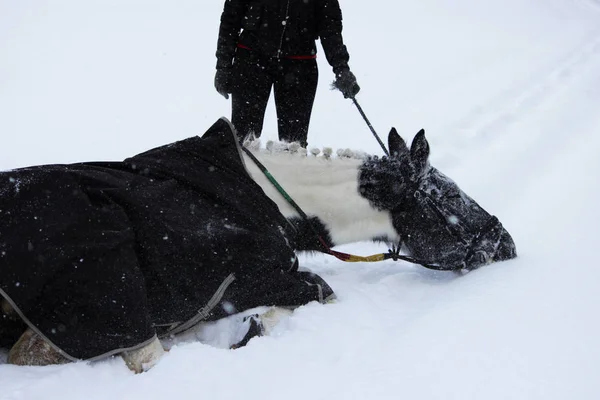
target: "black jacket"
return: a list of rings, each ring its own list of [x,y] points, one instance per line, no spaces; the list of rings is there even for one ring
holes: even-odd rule
[[[335,72],[348,67],[349,55],[342,39],[342,15],[338,0],[226,0],[222,14],[217,49],[217,68],[227,68],[232,65],[236,49],[240,45],[269,57],[311,56],[317,54],[315,40],[320,39],[327,59]]]

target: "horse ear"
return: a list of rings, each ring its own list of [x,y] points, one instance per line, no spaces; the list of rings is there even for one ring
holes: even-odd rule
[[[406,142],[402,139],[394,127],[390,131],[388,138],[388,144],[391,157],[395,158],[399,158],[409,152]]]
[[[427,140],[425,137],[425,132],[422,128],[417,134],[413,140],[410,151],[411,160],[417,171],[421,171],[425,168],[427,164],[430,151],[429,145]]]

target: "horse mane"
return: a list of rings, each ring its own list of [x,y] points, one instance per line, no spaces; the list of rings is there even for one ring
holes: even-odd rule
[[[262,141],[258,138],[250,137],[243,142],[243,146],[250,150],[261,154],[276,155],[289,155],[307,158],[319,158],[328,160],[337,159],[352,159],[364,161],[371,157],[371,155],[361,150],[354,150],[347,148],[339,148],[334,152],[332,147],[324,147],[321,149],[315,147],[308,149],[304,148],[297,142],[291,142],[268,140],[263,148]]]

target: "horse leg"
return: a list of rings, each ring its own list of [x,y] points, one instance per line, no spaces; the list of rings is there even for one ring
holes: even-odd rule
[[[10,350],[7,359],[8,364],[24,366],[41,366],[59,364],[64,364],[71,361],[65,357],[41,336],[34,332],[31,328],[27,328]],[[136,373],[146,371],[156,364],[165,351],[156,337],[152,342],[138,349],[124,352],[121,355],[127,366]],[[9,302],[0,297],[0,313],[11,319],[17,319],[19,316]]]
[[[29,328],[21,335],[21,336],[9,351],[7,362],[9,364],[25,366],[41,366],[59,364],[64,364],[71,361],[61,355],[59,351],[52,346],[49,342]]]
[[[9,352],[7,360],[8,364],[27,366],[38,366],[67,363],[69,360],[62,356],[59,351],[52,346],[42,337],[36,333],[31,328],[27,328],[12,347]],[[0,310],[4,316],[13,321],[20,319],[17,313],[11,305],[5,298],[0,298]]]
[[[259,315],[258,318],[259,318],[263,328],[263,335],[270,335],[275,328],[278,323],[282,320],[292,315],[293,311],[289,309],[285,308],[279,307],[274,306],[264,313]]]
[[[155,337],[150,343],[138,349],[124,352],[121,355],[129,369],[136,373],[146,372],[156,364],[165,352],[159,340]]]
[[[230,346],[231,349],[236,349],[245,346],[253,337],[269,336],[281,320],[290,316],[293,312],[291,309],[274,306],[271,307],[265,312],[261,314],[254,314],[249,316],[244,319],[244,322],[248,322],[248,330],[244,337],[238,342]]]
[[[61,355],[59,351],[49,344],[46,340],[29,328],[23,334],[11,349],[8,355],[8,364],[24,366],[40,366],[64,364],[71,361]],[[121,355],[129,369],[137,373],[143,372],[148,370],[157,363],[161,356],[165,353],[159,341],[156,337],[152,342],[138,349],[121,353]]]

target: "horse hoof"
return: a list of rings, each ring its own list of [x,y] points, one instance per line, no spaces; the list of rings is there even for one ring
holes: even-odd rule
[[[123,352],[121,356],[130,370],[136,373],[146,372],[156,364],[165,352],[159,340],[155,337],[153,341],[146,345],[138,349],[130,351]]]
[[[24,366],[42,366],[69,363],[70,361],[66,358],[46,340],[31,329],[29,327],[21,336],[9,352],[7,362],[10,364]]]

